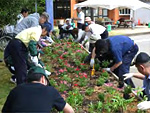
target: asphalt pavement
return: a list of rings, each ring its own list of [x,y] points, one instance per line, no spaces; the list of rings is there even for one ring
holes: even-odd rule
[[[141,52],[145,52],[149,54],[150,56],[150,32],[149,34],[145,34],[133,36],[131,36],[129,37],[135,41],[135,42],[139,47],[139,52],[137,53]],[[133,78],[134,83],[136,87],[142,87],[143,81],[139,79]],[[138,72],[135,66],[133,66],[130,68],[130,72],[134,72],[132,73]]]

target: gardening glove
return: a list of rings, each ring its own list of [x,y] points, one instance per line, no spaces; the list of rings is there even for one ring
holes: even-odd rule
[[[133,73],[127,73],[123,75],[125,77],[124,80],[128,79],[133,77]]]
[[[105,71],[110,72],[111,72],[111,69],[109,68],[103,68]]]
[[[144,101],[142,102],[137,105],[138,109],[143,110],[145,110],[150,109],[150,101]]]
[[[95,62],[95,61],[93,57],[90,61],[90,66],[93,67],[93,66]]]
[[[35,65],[36,66],[43,67],[38,63],[38,59],[37,56],[32,57],[31,55],[31,59],[32,61]]]
[[[45,70],[45,73],[47,76],[52,75],[50,74],[52,73],[47,70]]]

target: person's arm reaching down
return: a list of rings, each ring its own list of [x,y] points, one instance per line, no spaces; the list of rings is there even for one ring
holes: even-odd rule
[[[63,110],[64,113],[74,113],[74,111],[72,107],[67,103],[66,104]]]

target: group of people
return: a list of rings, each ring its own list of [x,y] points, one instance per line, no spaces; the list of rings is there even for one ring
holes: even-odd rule
[[[45,70],[45,68],[43,64],[39,58],[38,57],[39,53],[38,48],[39,48],[38,43],[40,39],[44,39],[49,36],[52,29],[52,27],[48,20],[49,20],[49,16],[48,13],[44,12],[40,15],[40,17],[38,13],[31,14],[23,18],[16,26],[14,30],[14,38],[10,41],[5,49],[4,54],[4,60],[6,65],[13,75],[10,80],[17,83],[17,87],[12,90],[8,96],[2,110],[3,113],[14,112],[12,113],[19,112],[47,112],[47,113],[51,111],[53,107],[57,109],[59,111],[63,111],[66,113],[74,113],[74,111],[72,107],[67,103],[64,100],[58,92],[58,91],[51,86],[47,77],[47,76],[51,74],[48,70]]]
[[[77,17],[78,23],[78,29],[82,28],[83,31],[85,31],[82,35],[79,42],[81,42],[86,39],[87,39],[89,44],[90,44],[89,49],[90,54],[86,57],[85,62],[86,63],[90,62],[92,68],[95,63],[95,58],[97,58],[101,62],[104,60],[110,60],[110,58],[113,62],[111,66],[107,68],[105,68],[106,71],[113,72],[117,75],[119,79],[118,88],[123,88],[124,86],[124,82],[129,85],[133,88],[135,88],[133,81],[132,82],[131,77],[135,77],[144,80],[143,86],[143,90],[144,94],[148,97],[148,101],[140,102],[142,103],[138,104],[138,109],[142,109],[142,110],[150,108],[150,94],[149,89],[150,91],[149,85],[150,83],[149,78],[150,73],[149,69],[150,65],[149,66],[150,59],[149,55],[143,52],[140,53],[137,55],[137,53],[139,49],[138,45],[132,40],[127,36],[115,36],[109,37],[108,32],[105,27],[102,26],[94,23],[95,22],[92,22],[90,17],[85,17],[85,22],[80,20],[83,20],[84,15],[81,8],[77,8],[78,15],[78,19]],[[136,54],[137,56],[136,58],[134,63],[138,70],[141,74],[134,73],[130,73],[130,66]]]
[[[23,19],[17,25],[14,31],[15,38],[9,42],[5,50],[4,55],[5,63],[12,72],[12,65],[14,69],[14,76],[11,78],[14,79],[15,77],[18,86],[11,91],[5,103],[2,111],[3,113],[8,112],[50,112],[52,107],[54,107],[59,111],[63,111],[66,113],[74,113],[73,108],[67,103],[64,100],[60,95],[57,90],[56,90],[51,86],[47,77],[51,73],[46,70],[38,58],[37,43],[40,39],[40,37],[48,37],[51,31],[51,25],[48,21],[49,15],[44,12],[40,17],[37,13],[31,14]],[[119,81],[118,88],[124,88],[124,82],[129,85],[130,85],[134,88],[134,84],[131,79],[133,77],[139,78],[144,80],[144,93],[148,96],[148,101],[141,102],[138,106],[138,109],[142,109],[142,110],[150,108],[150,94],[149,89],[150,83],[149,79],[150,71],[150,58],[148,54],[142,52],[138,54],[136,58],[134,63],[138,70],[141,74],[130,73],[130,66],[132,61],[136,55],[139,49],[137,44],[127,36],[123,36],[121,35],[117,36],[109,37],[108,32],[106,28],[91,21],[91,17],[86,17],[84,21],[84,14],[81,8],[77,9],[78,14],[78,18],[73,18],[78,21],[78,27],[79,31],[83,29],[82,37],[77,40],[80,42],[87,39],[90,45],[89,50],[90,54],[86,57],[85,62],[90,64],[92,68],[95,63],[95,58],[97,58],[101,61],[110,59],[113,60],[113,64],[111,67],[105,68],[106,71],[113,72],[119,77]],[[66,25],[63,26],[63,29],[69,30],[73,37],[74,37],[71,31],[73,26],[70,26],[69,20],[66,20]],[[30,57],[31,64],[29,64],[28,58]]]

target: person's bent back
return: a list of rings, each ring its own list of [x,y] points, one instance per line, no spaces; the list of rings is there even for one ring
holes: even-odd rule
[[[53,86],[48,86],[49,82],[46,76],[45,71],[45,70],[39,67],[32,67],[29,71],[27,79],[28,83],[24,84],[22,84],[13,89],[8,96],[6,101],[2,110],[2,113],[18,113],[23,112],[46,113],[50,113],[50,112],[53,107],[57,109],[59,111],[64,111],[64,113],[74,113],[74,112],[71,106],[67,103],[64,100],[60,95],[57,90],[52,87]]]

